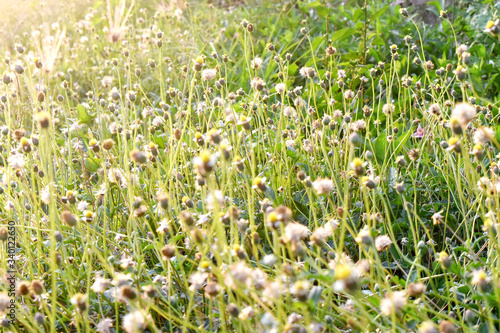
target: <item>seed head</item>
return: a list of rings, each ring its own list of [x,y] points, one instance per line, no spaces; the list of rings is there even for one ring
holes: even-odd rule
[[[69,211],[66,210],[61,213],[61,220],[66,224],[71,227],[75,226],[77,223],[77,217]]]

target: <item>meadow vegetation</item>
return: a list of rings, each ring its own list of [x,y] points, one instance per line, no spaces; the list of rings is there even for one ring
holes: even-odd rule
[[[6,332],[338,332],[497,332],[500,326],[500,270],[499,245],[500,183],[498,106],[500,99],[500,5],[494,1],[456,1],[446,9],[443,1],[430,1],[425,9],[438,18],[435,25],[424,24],[408,1],[260,1],[236,2],[106,0],[49,4],[51,14],[35,3],[28,13],[18,13],[3,22],[0,74],[0,243],[1,249],[0,324]],[[16,295],[9,295],[11,265],[16,273]],[[8,317],[11,299],[16,303],[16,320]],[[9,252],[13,225],[16,236],[15,254]]]

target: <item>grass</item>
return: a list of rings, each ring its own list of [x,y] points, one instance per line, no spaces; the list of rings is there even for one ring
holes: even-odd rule
[[[418,12],[385,3],[266,2],[230,3],[119,1],[96,2],[84,11],[68,3],[64,20],[42,12],[25,13],[28,22],[37,16],[38,27],[10,23],[2,69],[0,157],[0,210],[1,270],[4,276],[15,266],[16,290],[9,293],[10,282],[4,277],[0,297],[3,329],[14,332],[347,332],[497,332],[500,291],[498,247],[499,169],[498,89],[499,43],[498,7],[490,0],[481,4],[465,1],[445,12],[437,1],[427,7],[441,16],[438,26],[425,25],[417,20]],[[16,319],[10,322],[8,305],[14,300]],[[15,255],[11,253],[13,232],[16,238]]]

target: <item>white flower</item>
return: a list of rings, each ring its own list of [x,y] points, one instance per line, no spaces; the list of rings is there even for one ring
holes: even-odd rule
[[[476,144],[481,144],[483,145],[491,141],[491,140],[495,135],[495,131],[492,129],[488,127],[484,127],[477,129],[474,133],[474,137],[473,137],[475,145]]]
[[[4,207],[5,210],[10,211],[14,210],[15,208],[15,206],[13,202],[9,200],[10,201],[7,201]]]
[[[152,121],[152,125],[156,127],[158,127],[164,125],[164,119],[162,117],[158,116],[156,116]]]
[[[392,114],[390,113],[394,112],[395,107],[394,104],[390,103],[386,104],[384,104],[382,108],[383,113],[387,115]]]
[[[350,99],[354,98],[354,93],[353,91],[349,89],[350,90],[348,90],[344,92],[344,96],[346,99]]]
[[[280,83],[276,84],[275,88],[276,92],[280,93],[278,94],[283,94],[286,90],[286,84],[284,83]]]
[[[462,128],[465,128],[471,120],[475,117],[476,113],[476,108],[471,105],[467,103],[457,103],[451,114],[451,117],[455,117]]]
[[[152,108],[149,106],[147,106],[147,107],[143,109],[142,113],[142,117],[145,118],[146,118],[152,115],[154,112],[153,108]]]
[[[261,66],[263,62],[263,61],[260,57],[256,57],[255,59],[251,61],[251,66],[253,69],[257,69],[261,68]]]
[[[50,189],[50,185],[48,185],[43,189],[42,189],[40,193],[40,197],[41,201],[45,204],[49,204],[50,202],[51,196]]]
[[[8,164],[14,169],[21,169],[25,166],[25,162],[24,157],[22,154],[14,154],[16,155],[11,155],[8,159]]]
[[[283,110],[283,115],[287,117],[291,117],[296,115],[296,111],[295,108],[294,108],[290,106],[286,106]]]
[[[310,67],[302,67],[299,71],[300,75],[304,77],[308,77],[312,78],[316,76],[316,73],[314,69]]]
[[[316,192],[319,195],[326,194],[332,191],[334,187],[333,181],[329,179],[325,178],[319,178],[313,182],[313,188]]]
[[[109,286],[111,281],[108,279],[107,279],[100,277],[96,277],[94,284],[91,287],[92,290],[96,293],[101,293],[105,291]]]
[[[88,203],[87,201],[80,201],[77,205],[77,209],[82,212],[86,210],[87,209],[89,204]]]
[[[146,327],[146,323],[144,315],[143,315],[140,311],[136,310],[128,314],[123,317],[123,326],[124,330],[128,333],[135,333],[144,331]]]
[[[388,249],[393,242],[392,241],[387,235],[380,235],[376,237],[375,242],[375,246],[378,252],[383,251],[384,251]]]
[[[2,292],[1,294],[0,292],[0,312],[5,312],[10,303],[10,299],[7,294]]]
[[[211,80],[215,79],[217,72],[215,69],[206,69],[202,71],[202,76],[203,80],[207,81],[211,81]]]
[[[207,208],[211,210],[215,209],[217,207],[220,209],[224,204],[224,197],[221,191],[217,190],[215,190],[208,195],[206,201],[207,199]]]
[[[399,313],[404,306],[406,305],[407,301],[406,295],[405,291],[396,291],[391,294],[387,294],[380,304],[380,310],[384,316],[389,316],[393,313]]]
[[[285,228],[285,240],[291,242],[298,242],[303,239],[307,238],[310,232],[308,228],[305,226],[301,224],[297,223],[288,223]]]
[[[207,279],[208,278],[208,274],[206,273],[196,272],[192,274],[191,274],[189,278],[189,281],[191,285],[189,288],[189,290],[193,291],[201,289],[201,288]]]
[[[96,331],[99,333],[111,333],[111,328],[113,324],[113,320],[109,318],[104,318],[98,323],[96,327]]]

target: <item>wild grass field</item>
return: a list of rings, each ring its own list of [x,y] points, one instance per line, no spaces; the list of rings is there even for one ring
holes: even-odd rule
[[[0,271],[0,324],[2,332],[266,332],[307,333],[332,332],[498,332],[500,328],[500,260],[499,256],[500,164],[500,3],[493,0],[419,1],[350,0],[342,1],[201,1],[113,0],[48,2],[3,0],[0,26]]]

